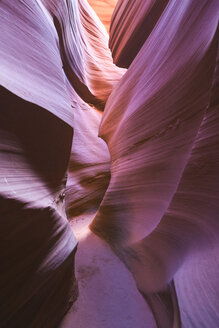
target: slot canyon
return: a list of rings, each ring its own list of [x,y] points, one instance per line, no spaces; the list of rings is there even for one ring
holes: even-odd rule
[[[219,0],[0,0],[0,189],[0,328],[219,328],[219,64],[218,39]]]

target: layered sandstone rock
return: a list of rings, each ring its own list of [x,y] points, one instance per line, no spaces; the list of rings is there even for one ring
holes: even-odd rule
[[[125,2],[119,1],[115,10],[110,33],[111,44],[116,62],[124,57],[132,62],[128,70],[108,99],[100,128],[100,135],[107,143],[111,156],[111,179],[106,193],[95,218],[91,225],[92,230],[111,244],[114,250],[130,269],[134,276],[138,286],[152,307],[159,327],[170,327],[174,325],[180,325],[174,288],[171,281],[185,262],[193,256],[195,261],[197,254],[218,247],[218,197],[219,193],[218,184],[219,173],[218,168],[218,102],[216,96],[217,71],[215,70],[218,47],[217,25],[218,21],[218,1],[190,1],[182,2],[173,0],[168,3],[157,20],[156,25],[148,19],[148,11],[152,5],[147,1],[148,9],[143,10],[144,5],[141,1]],[[203,302],[208,309],[212,308],[212,327],[216,327],[217,316],[214,305],[215,301],[214,295],[208,295]],[[143,16],[136,17],[134,23],[130,24],[129,16],[134,20],[130,10],[138,7]],[[189,303],[194,297],[180,289],[178,293],[183,296],[184,303],[187,294],[186,308],[189,312]],[[136,34],[136,29],[144,23],[147,27],[143,36]],[[216,288],[218,282],[216,278],[212,279],[212,289]],[[198,327],[198,322],[194,326],[194,318],[188,311],[188,316],[193,318],[191,327]],[[198,278],[203,280],[203,267]],[[216,267],[216,263],[209,260],[209,265]],[[184,276],[185,280],[190,282],[193,278]],[[190,324],[184,316],[186,328]],[[128,51],[130,48],[138,50],[133,53]],[[139,41],[143,44],[139,50]]]
[[[71,207],[79,208],[71,200],[82,199],[83,195],[76,193],[76,189],[87,184],[91,191],[91,202],[97,203],[102,199],[109,177],[109,155],[104,142],[98,139],[97,132],[101,115],[98,111],[86,104],[84,100],[102,109],[114,85],[124,72],[114,66],[107,45],[108,36],[104,28],[92,10],[85,1],[28,1],[2,1],[0,5],[0,20],[2,33],[0,42],[1,74],[0,149],[1,248],[0,253],[1,263],[0,276],[1,286],[0,317],[1,327],[55,327],[69,306],[77,297],[77,289],[74,273],[74,258],[77,242],[66,218],[64,201],[66,190],[67,170],[70,162],[71,178],[68,182],[68,189],[73,185],[74,192],[70,198]],[[106,183],[99,188],[98,184],[90,182],[92,175],[96,176],[106,174]],[[78,177],[83,175],[83,183]],[[96,142],[95,152],[92,145]],[[70,155],[74,135],[73,149]],[[84,172],[85,166],[88,172]]]
[[[217,311],[218,295],[218,234],[219,163],[218,68],[218,17],[219,9],[217,0],[118,1],[111,20],[112,9],[116,2],[90,1],[109,31],[109,35],[93,10],[85,0],[36,0],[10,1],[2,0],[0,4],[0,21],[2,34],[0,40],[1,80],[0,141],[0,217],[1,222],[0,315],[1,327],[56,327],[64,313],[77,296],[77,288],[74,273],[74,259],[77,243],[66,217],[66,211],[71,218],[100,207],[90,227],[92,231],[107,242],[133,275],[137,286],[151,310],[158,327],[216,328],[219,319]],[[105,253],[106,245],[92,235],[87,240],[87,247],[98,244]],[[117,67],[112,61],[128,70]],[[77,320],[71,324],[77,326]],[[108,44],[112,51],[112,59]]]

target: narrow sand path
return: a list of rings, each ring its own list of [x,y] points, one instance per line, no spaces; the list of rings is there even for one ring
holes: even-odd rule
[[[71,222],[72,228],[79,242],[76,258],[76,275],[79,285],[79,297],[61,323],[60,328],[149,328],[155,328],[156,326],[150,310],[146,303],[137,289],[134,281],[130,273],[120,260],[118,259],[107,244],[89,230],[88,226],[92,218],[92,215],[82,215]]]

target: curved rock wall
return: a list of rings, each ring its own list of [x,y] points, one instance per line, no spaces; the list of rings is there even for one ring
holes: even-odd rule
[[[56,327],[69,305],[78,296],[74,272],[74,259],[77,243],[68,223],[65,212],[71,217],[100,206],[91,226],[91,230],[109,243],[114,251],[132,272],[138,288],[150,306],[159,328],[179,327],[192,328],[206,327],[216,328],[219,320],[217,311],[218,265],[217,257],[218,253],[219,142],[218,125],[218,18],[219,8],[217,0],[118,1],[112,17],[109,37],[98,17],[85,0],[1,0],[0,5],[0,26],[2,33],[0,41],[1,81],[0,138],[0,218],[1,222],[0,315],[1,327]],[[114,0],[102,4],[90,1],[108,27]],[[113,60],[119,66],[128,68],[127,71],[114,65]],[[108,48],[108,41],[113,58]]]
[[[0,147],[0,218],[1,222],[0,317],[1,327],[55,327],[69,306],[77,298],[77,289],[74,273],[74,258],[77,242],[66,218],[65,205],[67,170],[70,166],[70,177],[67,190],[74,189],[69,201],[73,212],[78,210],[78,201],[86,198],[85,206],[90,196],[90,203],[95,204],[103,197],[109,178],[109,155],[106,145],[97,136],[101,113],[94,106],[102,109],[114,85],[123,74],[122,70],[113,65],[107,43],[108,37],[104,28],[86,1],[12,1],[0,2],[0,21],[2,34],[0,42],[1,74]],[[103,185],[98,182],[102,174],[107,177]],[[81,188],[87,193],[86,197],[76,191]]]
[[[92,230],[110,243],[117,254],[126,264],[132,272],[139,288],[153,308],[159,327],[171,327],[176,319],[175,292],[170,283],[185,261],[200,252],[218,246],[218,194],[218,127],[217,113],[218,107],[214,90],[217,79],[215,68],[218,45],[217,25],[218,21],[218,1],[186,1],[182,2],[173,0],[168,3],[152,31],[146,35],[147,39],[141,39],[142,46],[138,53],[130,57],[126,46],[135,49],[135,41],[139,46],[139,39],[135,37],[135,29],[128,25],[129,8],[143,7],[142,1],[118,2],[114,15],[110,32],[111,45],[116,35],[121,33],[122,37],[117,41],[114,55],[124,53],[132,62],[128,70],[108,99],[100,127],[100,135],[107,143],[111,156],[111,179],[106,193],[95,218],[91,225]],[[215,298],[208,295],[203,304],[214,307]],[[144,14],[141,10],[146,24],[148,17],[147,10]],[[216,288],[218,281],[214,278],[212,288]],[[124,18],[125,22],[122,31],[119,27]],[[136,27],[141,23],[142,17],[138,17]],[[159,306],[161,302],[164,307],[163,313]],[[185,327],[199,327],[189,325],[187,321]],[[172,297],[172,305],[168,297]],[[216,320],[212,326],[216,328]],[[170,308],[169,313],[164,308]],[[214,318],[218,318],[214,311]]]

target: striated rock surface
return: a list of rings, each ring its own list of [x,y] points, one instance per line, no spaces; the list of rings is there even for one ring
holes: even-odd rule
[[[0,175],[1,241],[0,256],[1,260],[0,279],[0,317],[1,327],[43,327],[47,326],[54,327],[63,314],[69,307],[69,300],[76,298],[77,292],[74,275],[74,255],[77,243],[66,219],[63,200],[72,134],[72,128],[41,107],[17,97],[6,89],[1,86],[0,137],[1,158],[0,163]]]
[[[109,44],[113,57],[115,63],[119,66],[128,68],[152,31],[161,16],[169,1],[170,0],[150,0],[142,1],[118,0],[112,18],[110,30],[110,40]]]
[[[103,140],[97,137],[99,125],[102,115],[99,111],[92,109],[84,103],[83,106],[78,106],[74,110],[74,135],[70,160],[68,171],[68,176],[66,192],[66,208],[69,218],[75,217],[81,213],[97,208],[100,203],[107,188],[110,178],[110,157],[108,149]]]
[[[108,241],[118,255],[126,264],[132,272],[140,290],[151,305],[159,327],[180,326],[179,314],[174,285],[170,284],[176,273],[187,258],[194,256],[199,252],[218,246],[218,198],[219,194],[218,185],[219,174],[218,167],[218,122],[217,118],[218,104],[215,100],[214,89],[217,78],[215,69],[218,46],[217,26],[218,22],[218,1],[190,1],[182,2],[173,0],[168,3],[154,28],[140,50],[136,56],[131,58],[133,62],[108,100],[100,127],[100,135],[107,143],[111,156],[111,178],[109,186],[95,218],[91,225],[91,230]],[[125,48],[126,42],[135,49],[135,39],[127,25],[127,35],[123,33],[124,43],[118,43],[117,54]],[[120,23],[123,18],[127,19],[128,4],[119,2],[114,15]],[[120,30],[112,20],[111,41]],[[206,301],[214,306],[215,298],[208,295]],[[129,3],[140,7],[144,5],[139,1]],[[211,327],[217,327],[216,313]],[[212,282],[212,288],[219,282],[215,278]],[[183,295],[185,300],[185,291],[178,294]],[[187,322],[184,327],[190,327]],[[193,280],[185,277],[185,280]]]
[[[110,52],[108,48],[108,36],[104,27],[98,19],[94,12],[85,0],[75,1],[69,0],[65,1],[61,0],[42,0],[50,14],[56,28],[59,40],[60,53],[63,64],[63,69],[70,84],[82,99],[86,102],[102,110],[105,102],[109,95],[115,82],[119,80],[124,72],[113,64]]]
[[[74,259],[77,242],[66,218],[64,201],[69,160],[78,164],[71,176],[75,175],[78,182],[74,185],[80,188],[80,176],[84,175],[88,181],[94,175],[109,174],[109,154],[103,141],[98,141],[97,132],[101,114],[83,101],[102,108],[114,85],[123,73],[121,69],[114,67],[107,45],[108,36],[103,26],[85,1],[12,1],[0,2],[0,23],[2,32],[0,41],[1,81],[0,142],[0,209],[1,230],[0,308],[0,327],[55,327],[69,306],[77,298],[77,289],[74,273]],[[88,182],[91,193],[94,189],[98,196],[90,195],[94,202],[99,202],[107,186],[107,182],[98,190],[99,186]],[[70,156],[74,133],[76,149]],[[81,144],[88,149],[86,154],[80,151]],[[88,173],[81,173],[78,167],[87,168]],[[93,152],[93,142],[97,143]],[[72,187],[70,179],[67,187]],[[99,162],[104,165],[103,170]]]
[[[116,328],[134,325],[164,328],[218,328],[218,292],[219,178],[218,49],[218,0],[194,0],[148,0],[89,1],[96,13],[85,0],[1,0],[0,5],[0,77],[1,89],[0,132],[0,261],[0,326],[5,328],[22,327],[34,328],[57,327],[70,304],[76,300],[78,291],[74,270],[77,241],[72,231],[80,226],[78,217],[99,207],[94,219],[90,224],[91,232],[86,228],[86,238],[82,237],[83,227],[77,232],[80,242],[78,256],[77,273],[79,278],[89,275],[89,268],[98,262],[98,274],[92,285],[82,289],[82,295],[62,326],[95,325],[111,326],[111,312],[116,321]],[[103,290],[105,285],[121,289],[117,296],[132,308],[132,294],[138,305],[127,318],[122,305],[124,322],[118,315],[119,306],[110,306],[107,314],[106,296],[101,289],[93,300],[103,311],[99,317],[92,309],[92,296],[88,303],[84,298],[92,294],[99,278]],[[117,271],[111,286],[107,281],[114,275],[108,264],[101,268],[104,255]],[[85,305],[89,306],[86,316],[81,317]],[[70,226],[65,214],[74,219]],[[111,252],[105,242],[110,245],[115,254]],[[134,280],[141,295],[135,290]],[[98,299],[103,294],[104,303]],[[112,293],[112,303],[116,300]]]
[[[104,0],[106,1],[98,0],[88,0],[88,2],[92,7],[94,9],[98,16],[101,20],[105,27],[108,32],[109,32],[111,21],[112,16],[117,0]]]

